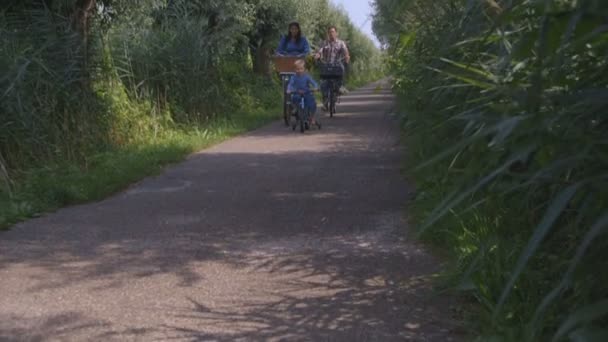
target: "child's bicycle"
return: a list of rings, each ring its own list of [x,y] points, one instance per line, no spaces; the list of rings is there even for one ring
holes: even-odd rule
[[[291,78],[295,75],[294,66],[294,62],[299,59],[303,58],[303,56],[290,56],[274,55],[273,60],[275,68],[278,73],[282,83],[283,93],[283,102],[282,106],[283,110],[283,117],[285,126],[289,126],[290,122],[291,113],[290,112],[291,102],[290,97],[287,93],[287,86]]]
[[[299,102],[295,104],[296,106],[296,110],[294,115],[296,120],[292,125],[292,129],[294,132],[298,126],[302,134],[304,131],[309,129],[311,121],[310,113],[310,109],[306,106],[305,102],[305,98],[303,94],[300,97]],[[320,130],[322,126],[318,118],[315,121],[316,127]]]

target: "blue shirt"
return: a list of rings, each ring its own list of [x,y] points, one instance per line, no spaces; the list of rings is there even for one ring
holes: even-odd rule
[[[301,37],[300,42],[295,42],[287,36],[283,36],[280,41],[277,51],[278,54],[295,56],[309,54],[310,52],[310,47],[309,43],[305,37]]]
[[[314,81],[310,75],[305,73],[300,76],[296,74],[292,76],[288,84],[287,91],[290,93],[296,92],[300,90],[304,90],[308,94],[311,90],[311,85],[313,89],[318,89],[318,84]]]

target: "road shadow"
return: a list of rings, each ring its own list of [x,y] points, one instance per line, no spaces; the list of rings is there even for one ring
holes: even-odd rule
[[[185,328],[179,325],[163,325],[170,337],[176,340],[199,341],[402,341],[455,341],[461,339],[454,321],[446,318],[450,316],[450,304],[433,296],[429,271],[435,267],[426,261],[420,250],[402,254],[396,250],[385,250],[381,252],[374,248],[354,247],[352,241],[336,242],[326,253],[304,253],[282,257],[276,255],[263,257],[255,262],[257,271],[281,274],[293,274],[284,283],[279,291],[269,289],[269,295],[273,298],[270,302],[248,304],[237,307],[210,307],[204,303],[190,299],[190,306],[168,309],[176,318],[197,322],[197,328]]]
[[[432,295],[432,276],[439,271],[439,262],[408,238],[404,211],[409,189],[400,174],[402,154],[396,121],[387,114],[392,105],[384,103],[380,113],[371,104],[379,96],[373,88],[350,95],[342,105],[353,107],[322,130],[297,134],[272,125],[190,156],[186,162],[167,168],[161,175],[142,180],[125,191],[101,202],[62,209],[55,213],[17,225],[10,231],[0,234],[0,294],[0,340],[89,339],[211,341],[446,341],[453,337],[449,299]]]
[[[243,261],[232,251],[247,250],[249,244],[271,239],[292,237],[302,233],[315,235],[319,238],[346,235],[376,229],[370,222],[379,211],[401,211],[405,193],[391,191],[400,182],[397,163],[387,163],[385,158],[355,152],[365,147],[353,144],[349,153],[298,153],[240,154],[234,153],[202,154],[167,170],[162,175],[145,179],[122,193],[100,202],[63,209],[53,214],[26,222],[0,236],[0,270],[16,266],[39,268],[54,274],[50,279],[45,273],[29,276],[30,292],[65,286],[98,278],[118,278],[108,286],[118,286],[131,277],[148,277],[160,273],[170,273],[180,279],[180,286],[190,286],[201,280],[202,276],[190,271],[190,263],[219,260],[237,265]],[[324,175],[339,172],[348,167],[348,178],[327,179]]]

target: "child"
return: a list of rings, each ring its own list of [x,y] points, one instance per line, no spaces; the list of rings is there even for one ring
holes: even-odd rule
[[[288,94],[292,94],[291,98],[293,104],[299,104],[301,97],[304,97],[305,105],[310,110],[311,124],[317,124],[315,119],[316,111],[316,100],[312,92],[319,89],[318,85],[306,71],[305,66],[305,60],[298,60],[294,63],[296,74],[290,80],[288,84],[287,91]]]

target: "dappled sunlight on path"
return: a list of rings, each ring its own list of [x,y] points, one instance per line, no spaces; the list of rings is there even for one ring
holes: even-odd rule
[[[143,180],[126,191],[101,202],[73,207],[18,225],[0,237],[0,340],[79,340],[274,341],[447,341],[454,338],[447,299],[433,296],[430,280],[439,269],[438,262],[407,237],[407,222],[403,214],[409,191],[400,174],[402,151],[399,144],[398,126],[391,116],[391,95],[373,86],[344,96],[335,119],[324,118],[324,129],[299,134],[276,123],[190,156],[186,162],[167,169],[162,175]]]

